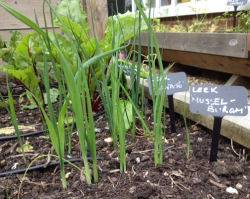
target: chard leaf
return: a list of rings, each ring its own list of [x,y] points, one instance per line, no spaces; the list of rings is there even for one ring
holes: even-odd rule
[[[104,51],[106,51],[112,49],[112,44],[116,45],[114,46],[119,46],[127,42],[134,37],[138,35],[139,31],[139,18],[136,13],[126,12],[128,13],[122,14],[118,14],[117,16],[109,17],[105,33],[105,37],[104,38],[101,42],[101,46]],[[147,26],[143,19],[141,22],[141,31],[143,31],[147,30]]]
[[[39,91],[38,86],[39,81],[36,76],[34,72],[32,67],[30,66],[23,69],[15,69],[15,67],[11,65],[0,66],[0,72],[2,72],[18,80],[29,90],[41,100],[41,95]]]
[[[79,43],[81,47],[84,52],[86,57],[91,57],[94,53],[96,48],[94,44],[95,44],[94,39],[89,36],[89,31],[87,21],[84,27],[83,25],[82,25],[73,21],[69,18],[64,16],[57,16],[58,21],[57,24],[66,35],[67,36],[69,40],[73,40]]]
[[[59,93],[58,89],[54,88],[51,88],[50,91],[50,97],[51,103],[55,103],[56,102],[59,95]],[[48,104],[47,99],[47,93],[42,94],[44,95],[45,103],[46,104]]]
[[[56,8],[56,13],[59,15],[67,17],[72,21],[77,23],[79,24],[83,24],[86,20],[87,22],[87,18],[83,11],[80,0],[62,0],[58,6]],[[84,25],[86,25],[85,23]]]
[[[120,107],[123,114],[123,116],[124,126],[126,130],[129,130],[133,122],[133,111],[131,102],[126,100],[120,100]]]

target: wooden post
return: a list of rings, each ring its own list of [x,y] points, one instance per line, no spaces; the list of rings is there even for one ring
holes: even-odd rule
[[[89,24],[91,29],[91,34],[92,36],[96,36],[98,39],[102,39],[104,35],[105,31],[105,29],[108,17],[108,11],[107,0],[85,0],[86,4],[86,8],[88,19]]]

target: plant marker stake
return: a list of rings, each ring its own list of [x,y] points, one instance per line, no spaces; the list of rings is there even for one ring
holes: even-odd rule
[[[169,109],[170,121],[171,129],[171,133],[176,133],[175,118],[174,103],[173,95],[168,95],[168,101]]]
[[[237,24],[237,16],[236,18],[237,14],[237,10],[239,6],[243,6],[247,4],[248,0],[227,0],[227,4],[228,6],[232,6],[234,7],[233,18],[233,27],[235,28]]]
[[[210,155],[210,163],[216,161],[217,161],[217,156],[221,129],[222,121],[224,116],[246,116],[248,113],[248,92],[246,88],[242,86],[231,86],[227,85],[223,86],[215,85],[192,85],[190,89],[190,111],[195,114],[201,114],[209,116],[214,116],[214,121],[212,139]]]
[[[214,123],[213,128],[212,139],[210,155],[210,163],[213,162],[217,161],[218,148],[219,144],[220,134],[222,121],[223,117],[214,117]]]

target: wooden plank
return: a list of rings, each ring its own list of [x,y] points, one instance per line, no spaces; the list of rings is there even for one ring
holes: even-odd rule
[[[16,30],[1,30],[0,28],[0,36],[4,41],[8,41],[9,40],[11,36],[11,32]],[[23,28],[21,29],[17,29],[18,31],[24,35],[28,33],[34,31],[31,29],[27,28]],[[59,28],[55,28],[56,32],[59,32],[60,30]],[[52,32],[52,28],[48,28],[50,32],[51,30]]]
[[[9,31],[11,30],[4,30],[4,31],[0,29],[0,37],[5,41],[9,41],[9,40],[11,36],[11,32],[15,30],[13,30]],[[21,32],[23,34],[28,34],[26,33],[33,31],[30,29],[21,29],[17,31]]]
[[[31,0],[33,1],[27,0],[4,0],[4,2],[8,3],[11,7],[17,10],[34,21],[35,21],[35,12],[38,17],[39,25],[44,28],[43,11],[43,1],[41,0]],[[0,8],[0,29],[9,30],[14,29],[18,29],[27,28],[27,27],[14,17],[12,16],[1,7]],[[49,26],[51,26],[50,20],[50,14],[48,6],[46,6],[45,13],[48,25]],[[56,5],[61,0],[51,0],[52,4],[52,5]]]
[[[217,55],[233,57],[244,58],[248,58],[248,48],[247,44],[248,40],[247,39],[248,35],[244,33],[156,33],[158,41],[160,47],[164,49],[183,51],[200,53]],[[148,43],[148,34],[144,33],[141,37],[142,45],[147,47]]]
[[[107,0],[103,0],[99,1],[95,0],[86,0],[86,4],[88,19],[91,29],[91,35],[94,36],[95,36],[100,39],[103,38],[105,31],[106,24],[108,17],[108,11]]]
[[[250,57],[250,33],[248,33],[247,36],[247,44],[248,54],[249,59]]]
[[[162,49],[162,57],[164,61],[170,62],[174,62],[185,65],[190,66],[216,71],[224,72],[226,73],[250,77],[250,59],[237,58],[224,56],[219,56],[207,54],[199,53],[188,52],[172,50],[168,50],[164,49],[163,51]],[[145,46],[143,49],[143,54],[147,55],[147,49]]]

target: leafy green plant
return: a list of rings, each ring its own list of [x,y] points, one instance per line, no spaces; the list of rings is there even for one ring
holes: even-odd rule
[[[237,14],[236,16],[238,20],[238,24],[236,28],[233,30],[236,32],[244,32],[248,33],[250,30],[250,10],[246,10],[248,11],[242,11],[238,13]]]
[[[28,67],[23,69],[16,69],[12,66],[10,65],[6,65],[2,67],[0,67],[0,72],[2,72],[9,75],[10,76],[15,78],[22,82],[23,84],[26,88],[37,96],[41,97],[41,94],[39,90],[37,90],[38,88],[38,80],[34,72],[32,67]]]
[[[11,34],[11,37],[9,42],[4,42],[0,37],[0,58],[4,61],[8,63],[11,61],[12,61],[12,56],[14,52],[16,47],[22,38],[22,37],[21,33],[17,31],[13,31]]]
[[[75,121],[84,167],[83,169],[87,185],[98,181],[98,172],[95,127],[92,105],[93,94],[98,86],[109,123],[115,147],[119,149],[120,171],[126,172],[126,135],[131,126],[134,130],[138,118],[147,134],[151,133],[145,122],[139,101],[140,91],[139,86],[141,77],[145,79],[149,76],[155,92],[159,94],[166,82],[159,47],[154,34],[151,20],[147,17],[140,2],[136,0],[140,15],[128,13],[109,18],[104,38],[100,40],[90,36],[86,16],[80,6],[80,0],[62,0],[58,7],[54,9],[47,1],[43,2],[50,7],[52,24],[57,25],[64,34],[59,34],[54,31],[50,32],[42,29],[35,23],[0,0],[0,5],[7,11],[26,25],[36,31],[22,37],[13,48],[6,65],[3,70],[23,83],[39,107],[46,123],[53,148],[60,161],[60,171],[63,188],[67,187],[64,164],[65,160],[66,141],[70,147],[70,134],[67,142],[65,125],[70,109]],[[164,112],[165,95],[153,95],[153,112],[154,122],[153,133],[155,166],[163,164],[164,132],[162,119]],[[139,50],[138,60],[134,59],[131,64],[128,60],[118,61],[118,54],[129,46],[125,43],[147,29],[150,37],[148,62],[149,66],[149,72],[142,70],[141,50]],[[123,71],[119,64],[122,64],[129,69],[134,83],[131,90],[124,84]],[[54,97],[50,85],[55,82],[58,86],[59,99],[58,112],[53,105]],[[88,159],[88,150],[92,159],[92,165]],[[156,62],[159,62],[160,69],[158,73]],[[161,81],[156,81],[157,75],[161,77]]]
[[[126,131],[130,128],[131,124],[131,117],[132,107],[129,101],[121,100],[120,97],[120,92],[121,90],[119,82],[121,82],[122,72],[117,66],[117,58],[113,56],[112,63],[109,68],[108,74],[104,80],[101,84],[102,95],[102,99],[104,103],[104,107],[106,112],[110,127],[114,144],[116,146],[117,144],[119,151],[120,169],[121,173],[126,171],[126,148],[125,144],[126,138]],[[109,88],[109,78],[111,79],[111,84]]]
[[[23,146],[23,141],[21,137],[21,133],[18,127],[18,122],[15,110],[14,101],[12,94],[10,90],[9,85],[8,86],[8,96],[9,110],[11,118],[11,121],[13,125],[15,130],[15,134],[17,135],[19,145],[21,149],[20,152],[22,153],[22,157],[23,157],[25,163],[27,162],[25,156],[25,152],[22,146]]]
[[[54,55],[51,46],[52,46],[59,58],[60,64],[62,64],[63,70],[65,71],[65,75],[72,103],[73,109],[75,113],[76,118],[76,122],[79,132],[80,141],[82,148],[82,152],[85,165],[85,169],[86,179],[87,183],[91,183],[91,175],[88,164],[87,155],[87,148],[85,143],[87,143],[85,136],[86,133],[84,127],[83,112],[80,112],[81,108],[81,99],[80,94],[78,91],[80,84],[78,82],[78,88],[75,84],[75,79],[73,74],[71,65],[67,61],[63,53],[63,49],[59,47],[59,42],[54,36],[54,40],[50,39],[49,35],[44,32],[33,22],[23,15],[17,12],[4,3],[0,1],[0,5],[4,7],[7,11],[27,25],[35,30],[43,40],[45,45],[41,47],[43,54],[44,64],[45,68],[44,73],[44,82],[47,93],[48,109],[49,115],[45,110],[35,94],[32,93],[38,104],[42,112],[46,122],[49,132],[52,145],[60,159],[61,174],[62,184],[65,189],[66,183],[64,168],[64,145],[65,140],[64,129],[64,120],[67,108],[67,97],[65,100],[62,107],[57,120],[52,106],[49,89],[49,70],[48,68],[49,64],[48,60],[52,58],[54,61]],[[93,157],[93,161],[95,165],[94,171],[95,181],[97,180],[96,171],[97,171],[96,162],[96,157]],[[93,149],[90,142],[91,140],[88,141],[90,148]],[[92,141],[93,145],[96,143]],[[56,44],[52,43],[56,41]],[[93,150],[90,151],[94,153]],[[90,136],[90,133],[87,135]],[[87,115],[84,116],[87,117]]]
[[[170,31],[168,26],[163,24],[162,24],[160,19],[154,19],[153,22],[153,28],[155,32],[169,32]]]
[[[2,50],[2,48],[4,48],[6,44],[5,43],[2,39],[0,35],[0,50]],[[1,52],[2,51],[0,51],[0,52]]]
[[[135,1],[136,5],[138,9],[146,23],[148,28],[149,38],[148,50],[149,54],[150,55],[156,54],[156,57],[158,61],[159,65],[159,74],[157,75],[156,70],[156,61],[154,57],[154,56],[149,56],[149,68],[150,74],[149,74],[152,87],[153,112],[154,124],[153,130],[154,136],[154,161],[156,166],[161,165],[163,162],[164,141],[163,138],[164,132],[162,128],[162,118],[164,111],[165,96],[166,96],[164,91],[162,95],[162,88],[164,88],[166,84],[166,74],[164,74],[164,72],[163,65],[158,43],[157,42],[156,37],[153,31],[152,24],[152,22],[145,14],[143,6],[140,1],[136,0]],[[148,16],[151,16],[151,10],[149,10]],[[156,80],[158,75],[160,77],[159,79],[160,81]]]

